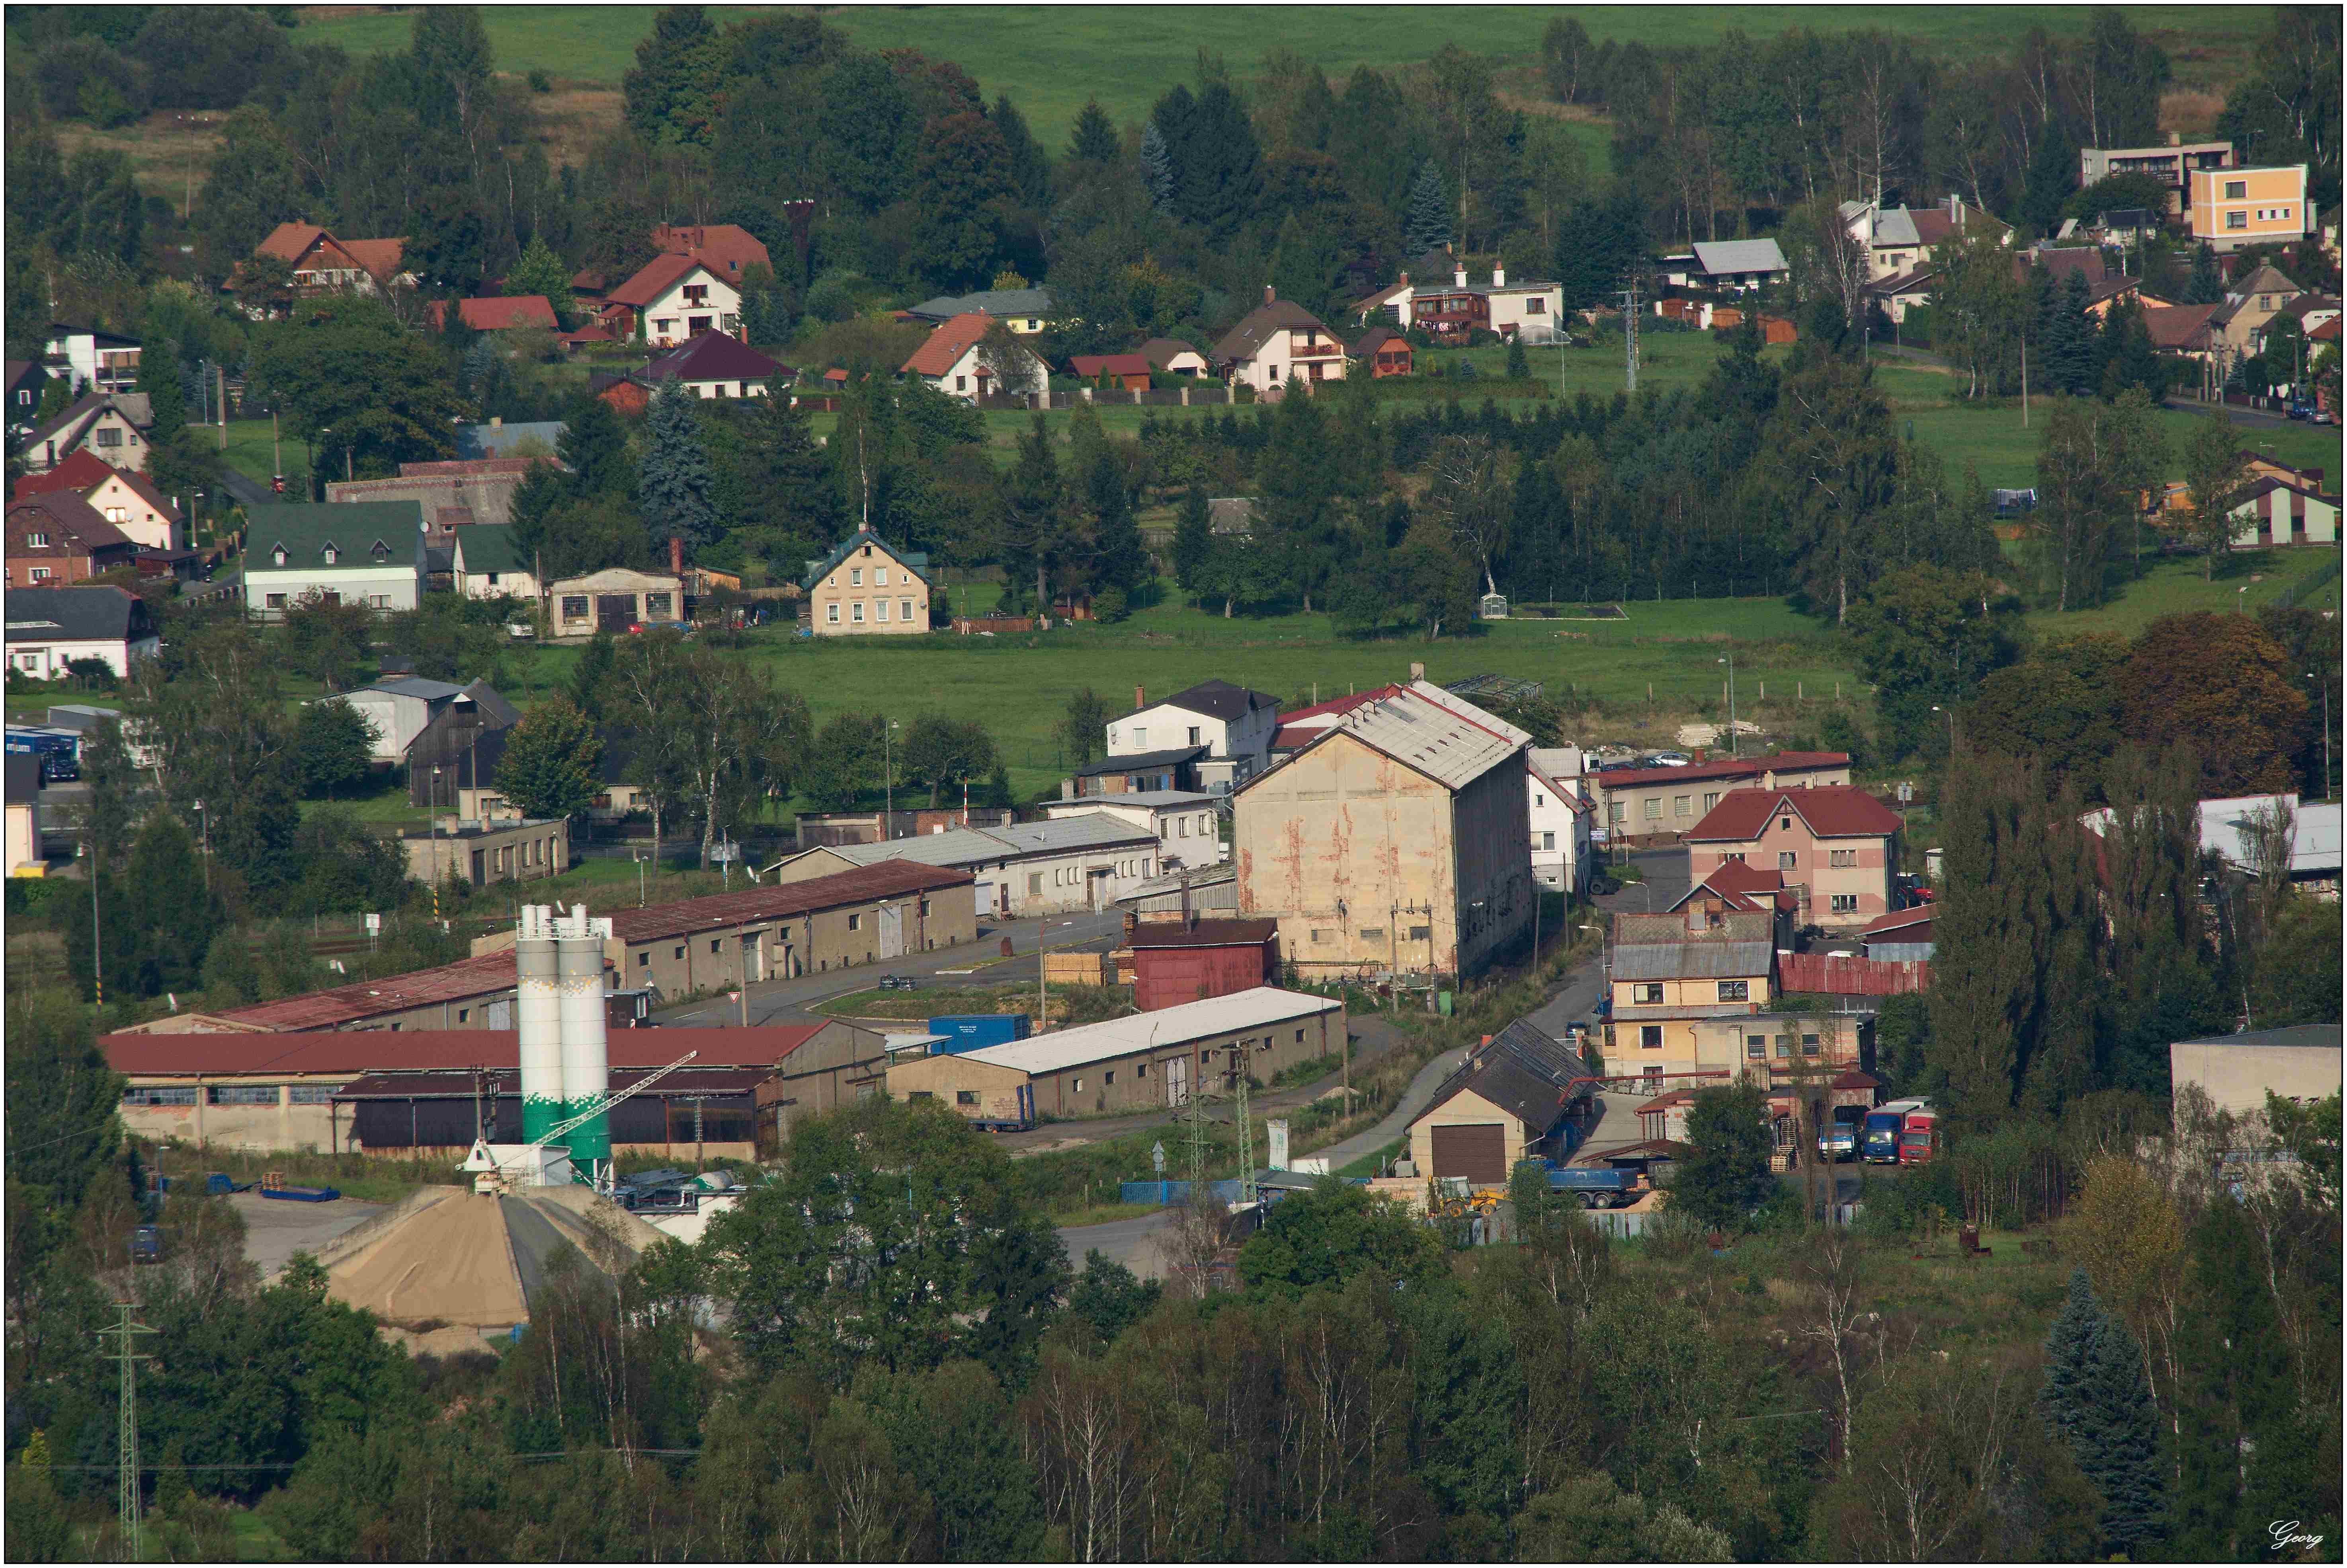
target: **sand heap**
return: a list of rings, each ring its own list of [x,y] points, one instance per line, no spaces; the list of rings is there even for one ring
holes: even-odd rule
[[[611,1271],[625,1267],[660,1232],[584,1187],[539,1187],[507,1195],[480,1195],[463,1186],[424,1187],[397,1206],[331,1243],[320,1255],[333,1297],[377,1315],[390,1337],[410,1343],[425,1335],[435,1343],[451,1334],[470,1343],[530,1320],[530,1300],[545,1285],[555,1258],[576,1250],[579,1265]]]

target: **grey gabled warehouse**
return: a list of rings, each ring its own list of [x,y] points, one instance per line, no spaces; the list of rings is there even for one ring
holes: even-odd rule
[[[1337,1054],[1347,1041],[1345,1008],[1338,999],[1266,987],[1239,992],[957,1054],[913,1058],[890,1065],[887,1084],[892,1098],[936,1098],[973,1120],[1017,1122],[1184,1104],[1194,1084],[1211,1097],[1232,1091],[1241,1063],[1252,1080],[1265,1084],[1294,1063]]]

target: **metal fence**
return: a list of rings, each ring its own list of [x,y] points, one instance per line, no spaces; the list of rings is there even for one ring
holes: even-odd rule
[[[2342,563],[2339,556],[2333,555],[2313,574],[2290,586],[2273,601],[2278,608],[2286,609],[2294,607],[2302,597],[2311,594],[2341,576]]]

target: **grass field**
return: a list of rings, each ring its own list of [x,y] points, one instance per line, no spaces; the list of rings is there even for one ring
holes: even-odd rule
[[[991,97],[1008,90],[1048,147],[1062,147],[1082,103],[1094,96],[1121,121],[1137,121],[1171,85],[1193,80],[1199,49],[1218,51],[1243,81],[1274,48],[1289,49],[1339,79],[1357,64],[1393,67],[1427,59],[1449,42],[1510,65],[1531,65],[1553,10],[1523,6],[1290,6],[1249,8],[1137,6],[871,6],[825,8],[825,18],[866,49],[908,48],[962,66]],[[1826,33],[1870,27],[1902,36],[1944,56],[2010,47],[2017,36],[2014,12],[1992,6],[1663,7],[1592,6],[1573,12],[1594,37],[1663,47],[1714,43],[1736,31],[1763,38],[1798,26]],[[488,6],[482,12],[501,70],[517,75],[537,68],[568,83],[617,86],[651,25],[654,6]],[[2129,21],[2175,59],[2178,87],[2220,87],[2239,76],[2269,26],[2269,8],[2160,5],[2130,8]],[[300,42],[332,42],[357,54],[405,47],[413,25],[406,14],[319,7],[303,12]],[[2091,14],[2082,6],[2033,9],[2027,21],[2057,35],[2084,33]],[[752,15],[752,6],[709,6],[720,25]]]

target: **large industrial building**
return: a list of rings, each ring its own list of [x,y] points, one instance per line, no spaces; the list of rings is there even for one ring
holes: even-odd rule
[[[1108,909],[1160,872],[1161,844],[1155,832],[1095,811],[1062,819],[989,828],[961,828],[873,844],[836,845],[805,850],[777,862],[771,874],[785,883],[836,875],[856,867],[901,862],[965,872],[976,881],[976,910],[983,917],[1025,918],[1040,915]]]
[[[1355,706],[1285,761],[1239,785],[1235,797],[1234,850],[1241,917],[1276,919],[1282,961],[1298,976],[1330,979],[1382,972],[1452,976],[1475,974],[1508,948],[1529,939],[1534,909],[1524,731],[1420,680],[1405,691]]]
[[[1016,1122],[1185,1104],[1194,1084],[1214,1097],[1233,1091],[1241,1063],[1252,1081],[1266,1083],[1294,1063],[1338,1053],[1348,1038],[1343,1003],[1334,999],[1260,987],[1249,990],[955,1054],[904,1058],[887,1070],[887,1091],[896,1099],[937,1099],[973,1120]]]

